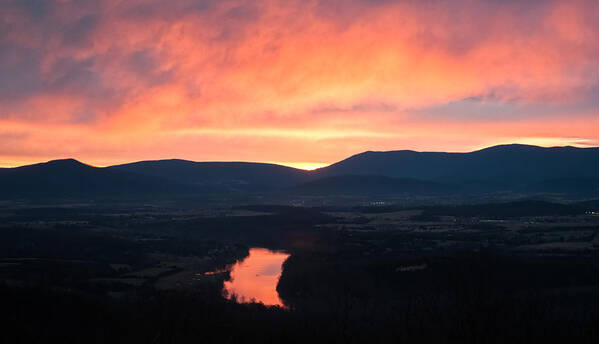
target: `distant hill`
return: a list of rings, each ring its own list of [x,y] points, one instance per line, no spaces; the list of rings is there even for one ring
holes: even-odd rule
[[[379,175],[394,178],[410,178],[441,182],[464,183],[473,190],[481,190],[494,191],[498,190],[543,191],[543,182],[549,191],[562,192],[584,189],[587,182],[598,179],[599,173],[599,148],[555,147],[551,148],[523,145],[500,145],[469,153],[447,153],[404,151],[374,152],[361,153],[327,167],[316,170],[314,174],[323,177],[352,174]]]
[[[299,185],[289,190],[290,193],[302,195],[317,195],[321,196],[332,195],[341,195],[382,196],[416,194],[437,194],[446,193],[452,191],[457,191],[455,186],[439,183],[408,178],[393,178],[375,175],[344,175],[340,176],[326,177]]]
[[[91,198],[106,197],[133,198],[141,196],[160,195],[185,195],[198,190],[192,190],[187,186],[164,179],[103,168],[93,167],[72,159],[65,159],[14,168],[0,169],[0,199],[39,198]]]
[[[410,151],[364,152],[319,170],[307,171],[273,164],[238,162],[195,162],[183,160],[144,161],[102,168],[92,167],[71,159],[54,161],[16,168],[0,169],[0,199],[12,199],[22,197],[94,197],[98,196],[139,197],[150,195],[192,195],[251,192],[256,193],[276,191],[278,195],[287,193],[291,195],[332,195],[383,196],[409,194],[472,194],[510,192],[523,195],[545,193],[582,196],[592,199],[599,195],[599,148],[555,147],[551,148],[523,145],[501,145],[469,153],[416,152]]]
[[[160,160],[156,161],[145,161],[109,167],[109,169],[117,171],[124,171],[164,178],[181,183],[199,186],[218,186],[231,191],[261,191],[290,186],[307,181],[310,177],[310,172],[274,164],[239,162],[195,162],[183,160]]]
[[[551,179],[536,183],[530,184],[527,191],[532,192],[557,193],[560,194],[574,194],[584,196],[594,196],[599,195],[599,177],[595,178],[567,178]]]

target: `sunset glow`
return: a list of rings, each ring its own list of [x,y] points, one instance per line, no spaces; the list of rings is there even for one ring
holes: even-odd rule
[[[296,0],[185,0],[175,1],[107,0],[85,1],[51,1],[2,1],[0,12],[0,168],[69,157],[99,166],[142,160],[176,158],[199,161],[249,161],[272,162],[305,169],[318,168],[363,151],[404,149],[465,152],[496,144],[517,142],[547,146],[599,146],[599,1],[516,1],[468,0],[442,1]]]

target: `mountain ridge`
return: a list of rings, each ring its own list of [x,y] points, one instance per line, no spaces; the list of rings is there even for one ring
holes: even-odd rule
[[[186,160],[170,160],[155,160],[143,161],[107,167],[109,169],[140,173],[196,185],[217,184],[234,189],[250,190],[267,187],[283,187],[290,186],[303,181],[310,172],[280,165],[265,163],[239,162],[197,162]]]
[[[300,194],[308,190],[314,194],[344,193],[364,195],[413,193],[417,194],[434,192],[434,186],[445,192],[468,192],[472,193],[507,192],[581,194],[599,195],[599,148],[557,147],[544,147],[516,144],[489,147],[466,153],[436,152],[420,152],[409,150],[379,151],[368,151],[356,154],[326,167],[310,171],[269,163],[237,162],[198,162],[180,159],[148,160],[105,167],[95,167],[70,158],[11,168],[0,168],[0,185],[5,199],[25,195],[35,196],[36,192],[45,195],[105,195],[152,194],[187,194],[257,192],[283,191]]]
[[[88,165],[74,159],[60,159],[41,163],[0,170],[0,199],[39,198],[118,198],[136,198],[141,196],[160,195],[182,195],[199,191],[182,184],[142,174],[126,173]]]
[[[499,179],[507,177],[529,179],[537,181],[575,176],[582,176],[589,178],[596,176],[599,171],[599,148],[555,147],[548,148],[529,145],[512,144],[488,147],[483,149],[465,153],[431,152],[420,152],[405,150],[399,150],[379,152],[369,151],[357,154],[326,167],[315,171],[323,176],[347,174],[379,174],[398,178],[402,177],[441,181],[453,181],[463,179]]]

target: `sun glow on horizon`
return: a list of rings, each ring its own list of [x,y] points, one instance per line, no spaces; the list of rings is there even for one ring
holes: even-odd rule
[[[271,162],[274,164],[290,167],[300,169],[306,170],[310,171],[325,167],[330,165],[330,163],[304,162]]]

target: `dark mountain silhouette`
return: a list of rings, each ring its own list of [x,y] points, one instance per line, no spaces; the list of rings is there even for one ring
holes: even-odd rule
[[[14,168],[0,169],[0,199],[29,198],[88,198],[105,197],[134,198],[139,196],[187,194],[193,191],[187,186],[160,178],[90,166],[73,159],[65,159]]]
[[[351,174],[380,175],[395,178],[410,178],[442,182],[462,183],[467,189],[491,191],[504,190],[563,192],[575,191],[579,192],[587,189],[586,185],[597,185],[597,176],[599,176],[599,148],[554,147],[550,148],[515,144],[496,146],[469,153],[444,153],[407,151],[367,152],[356,155],[327,167],[314,171],[317,176],[324,177]]]
[[[70,159],[14,168],[0,169],[0,200],[22,197],[94,197],[98,196],[137,197],[145,195],[200,195],[205,193],[242,192],[262,192],[278,190],[283,192],[318,195],[339,194],[371,195],[452,193],[461,194],[505,191],[523,193],[553,193],[579,195],[593,197],[599,195],[599,148],[554,147],[550,148],[522,145],[501,145],[469,153],[447,153],[407,151],[365,152],[318,170],[308,171],[272,164],[237,162],[196,162],[181,160],[145,161],[102,168],[92,167]]]
[[[310,172],[274,164],[239,162],[195,162],[183,160],[160,160],[156,161],[145,161],[109,167],[113,170],[132,172],[159,177],[187,184],[202,186],[218,186],[235,191],[261,191],[274,188],[287,187],[306,181],[310,176]]]
[[[420,180],[409,178],[393,178],[377,175],[344,175],[340,176],[326,177],[302,184],[288,191],[292,193],[302,195],[349,195],[372,196],[412,194],[439,194],[457,190],[452,185]]]

